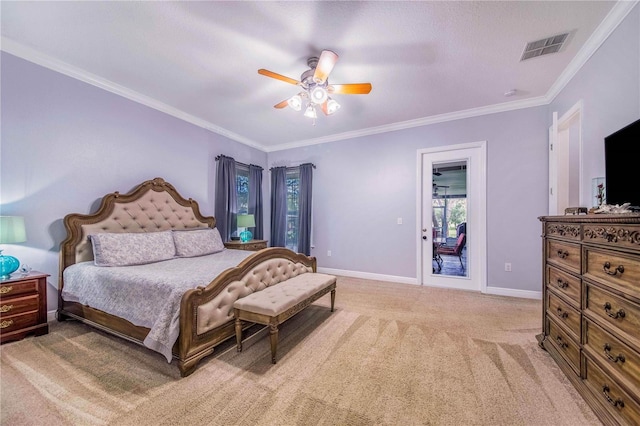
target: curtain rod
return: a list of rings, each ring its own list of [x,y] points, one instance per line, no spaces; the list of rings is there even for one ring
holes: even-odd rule
[[[290,170],[295,169],[300,167],[300,165],[307,164],[311,164],[312,168],[315,169],[316,169],[316,165],[312,163],[304,163],[297,166],[286,167],[286,170]],[[277,167],[272,167],[269,169],[270,171]],[[282,167],[281,165],[280,167]]]
[[[234,158],[235,163],[242,166],[246,167],[253,166],[258,167],[262,170],[264,170],[261,166],[253,164],[248,164],[237,161]],[[218,161],[221,157],[223,155],[219,155],[215,157],[215,161]],[[233,157],[228,157],[231,158]]]

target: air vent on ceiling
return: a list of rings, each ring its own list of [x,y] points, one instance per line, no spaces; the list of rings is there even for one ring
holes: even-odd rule
[[[527,43],[521,58],[521,61],[539,56],[557,52],[561,49],[568,36],[568,32],[543,39]]]

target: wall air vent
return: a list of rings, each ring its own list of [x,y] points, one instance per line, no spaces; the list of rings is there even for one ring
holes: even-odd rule
[[[568,32],[543,39],[527,43],[521,58],[521,61],[547,54],[558,52],[561,48],[568,37]]]

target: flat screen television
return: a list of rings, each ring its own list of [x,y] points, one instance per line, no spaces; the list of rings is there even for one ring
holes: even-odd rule
[[[605,140],[605,195],[606,203],[610,205],[628,203],[636,209],[640,209],[640,119],[604,138]]]

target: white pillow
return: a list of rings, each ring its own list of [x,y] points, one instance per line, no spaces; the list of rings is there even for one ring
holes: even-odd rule
[[[211,254],[223,251],[225,247],[222,241],[221,236],[217,228],[207,229],[201,229],[182,231],[173,231],[173,237],[175,245],[176,256],[181,257],[191,257]]]
[[[175,257],[175,247],[171,231],[160,231],[162,232],[139,233],[103,233],[93,234],[89,236],[92,243],[94,256],[94,262],[96,266],[124,266],[144,264],[156,262],[171,259]]]

